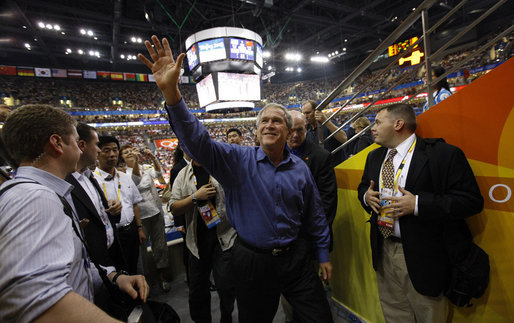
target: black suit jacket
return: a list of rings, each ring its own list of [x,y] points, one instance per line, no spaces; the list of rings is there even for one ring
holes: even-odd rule
[[[105,227],[93,203],[84,189],[71,173],[66,177],[66,181],[74,186],[71,193],[74,205],[80,219],[88,219],[89,223],[84,228],[85,239],[90,252],[90,256],[94,262],[103,266],[114,266],[118,269],[126,268],[125,262],[123,258],[117,232],[115,220],[109,215],[114,234],[114,241],[111,247],[107,249],[107,236]],[[107,202],[101,192],[99,192],[105,206]]]
[[[330,235],[332,238],[332,226],[337,210],[337,186],[335,173],[332,165],[333,163],[333,156],[327,151],[309,140],[306,140],[301,154],[299,157],[306,163],[310,170],[316,183],[322,203],[330,228]],[[331,237],[330,246],[330,250],[332,250],[333,241]]]
[[[402,216],[399,221],[402,243],[408,272],[414,287],[420,294],[436,297],[447,289],[450,272],[451,250],[455,250],[456,246],[472,239],[464,219],[480,212],[483,207],[483,199],[473,173],[463,152],[457,147],[447,144],[441,139],[425,139],[418,137],[408,173],[405,189],[418,197],[418,217],[413,214]],[[362,202],[372,179],[375,184],[375,190],[379,190],[379,176],[381,167],[387,152],[387,148],[381,147],[369,153],[360,185],[358,189],[358,196],[364,208],[371,213],[371,242],[373,265],[376,270],[381,257],[383,238],[378,229],[377,215]]]

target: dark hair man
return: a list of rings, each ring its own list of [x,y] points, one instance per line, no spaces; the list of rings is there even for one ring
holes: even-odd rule
[[[81,152],[77,144],[78,138],[73,118],[63,111],[47,105],[27,105],[19,108],[10,114],[3,127],[2,136],[8,151],[18,166],[16,178],[3,184],[0,189],[4,192],[0,197],[0,257],[2,264],[2,273],[0,277],[0,317],[5,321],[28,322],[38,319],[51,322],[66,319],[72,321],[90,321],[115,322],[111,318],[91,303],[93,299],[93,287],[89,261],[83,245],[76,212],[72,209],[71,185],[64,180],[65,176],[75,171]]]
[[[235,291],[231,269],[232,249],[236,236],[236,232],[230,225],[226,217],[225,195],[218,181],[207,173],[205,169],[195,161],[191,161],[187,166],[180,171],[174,182],[170,202],[172,214],[184,214],[185,218],[187,234],[185,234],[188,258],[188,266],[189,304],[191,319],[196,322],[211,322],[210,275],[212,271],[220,301],[221,323],[232,323],[232,312],[234,307]]]
[[[417,125],[414,111],[408,104],[396,104],[381,109],[376,116],[372,131],[376,143],[383,146],[369,153],[358,192],[358,196],[364,208],[371,213],[371,242],[373,265],[377,273],[378,290],[383,313],[387,322],[446,322],[448,311],[448,302],[443,294],[447,289],[451,269],[446,238],[469,233],[464,219],[480,212],[483,207],[483,200],[474,176],[463,152],[457,147],[447,144],[441,139],[423,139],[414,134]]]
[[[143,200],[138,190],[136,185],[131,178],[131,176],[116,170],[119,157],[119,142],[115,137],[109,136],[100,136],[98,145],[100,149],[98,157],[98,167],[94,170],[94,175],[100,186],[107,200],[120,200],[122,205],[120,221],[117,225],[120,241],[125,260],[127,264],[127,268],[122,268],[132,275],[137,274],[137,263],[139,255],[139,244],[144,245],[146,242],[146,237],[143,231],[140,216],[139,208],[137,204]]]
[[[241,145],[242,139],[242,134],[240,130],[236,128],[230,128],[226,133],[227,138],[227,142],[230,144],[234,144]]]
[[[325,280],[330,279],[332,267],[329,261],[329,230],[327,221],[322,209],[318,192],[309,170],[303,161],[288,152],[285,146],[292,124],[291,117],[285,108],[276,104],[270,104],[260,111],[257,118],[257,133],[261,147],[238,146],[213,141],[205,128],[187,109],[178,88],[178,79],[184,56],[180,54],[175,63],[168,41],[163,39],[164,48],[156,36],[152,36],[155,50],[148,40],[144,43],[154,63],[139,53],[139,57],[152,71],[156,81],[165,98],[171,126],[180,141],[184,151],[203,166],[222,186],[225,193],[228,219],[238,234],[232,250],[234,276],[240,322],[271,322],[276,312],[281,292],[288,300],[301,321],[332,322],[331,312],[321,284],[312,266],[304,266],[309,259],[309,242],[298,236],[302,225],[316,242],[318,259]]]
[[[79,123],[76,130],[79,135],[78,146],[82,153],[77,165],[77,171],[66,177],[66,181],[73,185],[73,189],[71,193],[74,205],[80,220],[84,225],[85,240],[87,241],[90,256],[94,262],[102,266],[105,274],[99,273],[104,281],[104,286],[95,289],[95,304],[110,314],[120,319],[127,319],[115,311],[119,305],[119,299],[113,299],[112,295],[112,282],[125,292],[134,298],[138,295],[132,285],[137,284],[142,300],[148,293],[148,285],[142,275],[130,276],[125,272],[116,269],[126,268],[116,228],[116,224],[119,220],[122,206],[120,201],[114,200],[106,201],[101,188],[88,167],[94,165],[100,151],[98,144],[99,140],[95,128],[83,123]],[[115,302],[118,306],[112,306]]]
[[[328,119],[322,111],[316,111],[315,109],[318,105],[316,101],[309,100],[302,104],[302,112],[305,116],[308,122],[306,135],[306,139],[318,145],[318,126]],[[341,144],[347,142],[347,136],[343,129],[335,134],[332,138],[326,141],[323,146],[327,151],[331,152]],[[322,128],[323,139],[327,138],[329,135],[337,130],[340,127],[332,121],[328,121]],[[333,166],[336,166],[346,159],[345,153],[340,149],[333,157]]]

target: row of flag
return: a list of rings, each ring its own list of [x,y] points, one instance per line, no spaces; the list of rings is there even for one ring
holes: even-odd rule
[[[155,82],[153,74],[127,73],[117,72],[101,71],[85,70],[63,69],[47,68],[21,67],[0,65],[0,75],[6,75],[15,76],[56,78],[97,79],[109,80],[126,81],[151,82]]]

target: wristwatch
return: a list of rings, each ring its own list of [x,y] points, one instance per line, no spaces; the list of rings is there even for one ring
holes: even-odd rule
[[[196,206],[198,204],[198,200],[195,198],[194,193],[191,195],[193,205]]]
[[[112,279],[112,283],[115,285],[116,285],[116,281],[120,275],[129,275],[129,273],[123,270],[121,270],[117,272]]]

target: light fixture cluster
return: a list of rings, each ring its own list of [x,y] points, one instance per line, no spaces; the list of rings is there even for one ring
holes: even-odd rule
[[[29,43],[25,43],[24,45],[26,49],[30,51],[31,49],[31,45]]]
[[[320,63],[327,63],[329,62],[329,58],[328,57],[320,56],[312,56],[310,59],[311,62]]]
[[[91,50],[87,51],[87,52],[81,49],[77,49],[75,52],[79,55],[84,55],[88,54],[90,56],[99,58],[101,56],[99,51],[97,50]],[[74,52],[71,48],[67,48],[65,52],[66,55],[73,54]]]
[[[295,70],[295,68],[293,67],[286,67],[285,70],[287,72],[294,72]],[[302,73],[302,69],[301,67],[297,67],[296,70],[296,72],[300,73],[301,71]]]
[[[121,54],[120,57],[122,59],[126,59],[128,61],[132,60],[136,60],[137,59],[136,55],[132,55],[128,54],[130,55]]]
[[[342,50],[342,52],[337,51],[337,50],[331,53],[330,53],[327,55],[329,59],[334,59],[339,57],[345,54],[346,54],[347,49],[345,46]]]
[[[94,32],[92,30],[88,29],[86,29],[82,28],[81,30],[80,28],[80,34],[86,36],[92,37],[94,36]]]
[[[38,24],[39,28],[44,29],[59,31],[61,30],[61,27],[57,24],[53,24],[47,23],[40,21]]]
[[[298,53],[286,53],[284,57],[285,57],[286,60],[299,62],[300,61],[302,60],[302,55]]]
[[[143,42],[142,38],[138,37],[132,36],[130,39],[132,43],[141,43]]]

